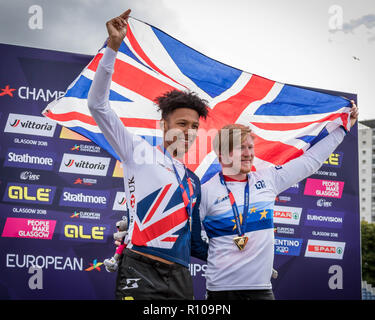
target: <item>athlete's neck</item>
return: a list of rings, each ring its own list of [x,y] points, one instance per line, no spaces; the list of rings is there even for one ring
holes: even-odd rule
[[[179,153],[175,147],[171,146],[172,143],[170,143],[164,140],[163,142],[163,146],[172,157],[173,158],[179,160],[181,162],[183,162],[183,158],[185,154],[186,153]]]
[[[243,173],[241,172],[239,173],[234,171],[232,167],[226,167],[222,165],[223,170],[222,170],[224,177],[228,177],[231,180],[242,181],[246,180],[247,176],[247,173]]]

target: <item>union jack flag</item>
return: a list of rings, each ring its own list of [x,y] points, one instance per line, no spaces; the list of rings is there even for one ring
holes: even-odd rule
[[[345,98],[278,82],[225,65],[196,51],[157,28],[133,18],[129,18],[127,35],[118,52],[113,75],[109,99],[112,107],[127,128],[132,132],[141,136],[153,145],[161,143],[162,134],[158,124],[161,116],[152,100],[168,90],[191,90],[208,101],[210,111],[206,120],[201,120],[200,128],[197,139],[187,155],[187,166],[204,180],[219,170],[219,165],[208,138],[214,138],[208,132],[214,132],[229,123],[238,123],[250,126],[253,132],[255,149],[254,170],[271,165],[281,165],[301,155],[311,146],[337,127],[342,125],[349,130],[350,102]],[[119,158],[104,137],[91,115],[87,106],[87,96],[98,65],[106,46],[104,45],[97,54],[68,88],[63,97],[50,103],[43,112],[45,116],[85,136],[112,154],[115,158]]]

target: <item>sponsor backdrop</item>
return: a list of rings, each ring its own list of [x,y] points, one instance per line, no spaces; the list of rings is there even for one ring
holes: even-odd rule
[[[59,97],[92,57],[88,56],[0,44],[0,107],[0,166],[1,170],[0,181],[0,299],[113,299],[116,274],[107,272],[102,263],[104,259],[112,256],[115,250],[112,237],[116,222],[126,215],[126,206],[123,190],[122,170],[119,163],[105,151],[85,138],[44,118],[41,114],[47,103]],[[278,272],[278,278],[272,280],[276,299],[360,299],[361,290],[360,253],[360,230],[359,223],[357,143],[356,130],[353,130],[317,173],[277,196],[274,214],[275,238],[275,268]],[[204,299],[206,266],[203,262],[193,258],[190,265],[197,299]]]

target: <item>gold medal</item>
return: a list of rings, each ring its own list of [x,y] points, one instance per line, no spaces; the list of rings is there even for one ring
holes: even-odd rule
[[[246,236],[238,236],[233,239],[233,240],[235,244],[236,244],[239,249],[239,250],[243,250],[245,247],[248,241],[248,237]]]

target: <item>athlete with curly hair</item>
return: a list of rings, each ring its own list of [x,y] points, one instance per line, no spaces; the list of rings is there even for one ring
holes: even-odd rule
[[[155,99],[161,114],[161,128],[163,132],[163,144],[155,148],[143,139],[129,132],[112,109],[109,102],[109,90],[117,52],[127,32],[127,20],[131,10],[127,10],[120,16],[110,20],[106,24],[109,37],[104,54],[98,66],[88,97],[88,105],[91,113],[107,140],[119,156],[123,165],[125,191],[129,212],[128,242],[118,269],[116,288],[116,299],[193,299],[192,279],[188,267],[191,255],[205,260],[207,255],[207,244],[201,240],[201,227],[198,210],[200,199],[200,183],[198,177],[179,160],[187,151],[195,139],[201,117],[206,118],[208,109],[206,102],[193,93],[174,90],[163,94]],[[153,155],[152,161],[147,161],[148,155]]]

